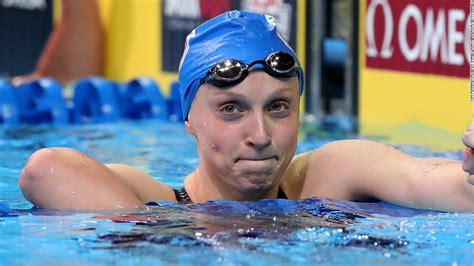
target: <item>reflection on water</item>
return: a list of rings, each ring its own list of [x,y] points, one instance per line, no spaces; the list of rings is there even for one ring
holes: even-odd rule
[[[375,215],[400,216],[406,217],[423,214],[427,214],[432,212],[402,208],[384,203],[363,203],[315,198],[301,200],[269,200],[242,202],[222,200],[198,204],[182,205],[169,202],[152,202],[140,209],[119,213],[107,213],[91,215],[89,221],[106,221],[126,225],[120,229],[104,230],[100,228],[101,222],[94,226],[90,223],[86,227],[72,229],[73,233],[79,235],[71,237],[91,249],[126,249],[148,244],[165,245],[184,248],[197,247],[205,248],[232,247],[244,250],[257,250],[271,243],[277,245],[293,243],[304,240],[309,234],[320,234],[326,236],[319,239],[319,245],[330,245],[336,247],[353,247],[398,250],[408,245],[409,241],[401,237],[389,238],[368,233],[358,234],[352,227]],[[75,215],[74,211],[43,209],[11,209],[3,205],[3,213],[0,211],[0,217],[25,216],[62,216]],[[90,236],[84,237],[84,232]]]
[[[285,200],[266,200],[254,202],[212,201],[201,204],[181,205],[168,202],[157,202],[138,211],[130,213],[93,215],[92,219],[99,220],[107,220],[131,225],[127,230],[99,233],[94,238],[90,238],[86,241],[89,247],[95,249],[120,249],[137,247],[145,243],[181,247],[237,247],[244,250],[256,250],[260,248],[262,243],[269,243],[277,241],[280,246],[282,242],[290,243],[301,240],[297,235],[310,230],[313,234],[317,228],[322,228],[321,233],[334,236],[318,244],[342,247],[348,246],[365,248],[392,249],[396,250],[408,245],[409,241],[399,237],[391,238],[368,234],[358,235],[350,227],[361,222],[361,219],[370,218],[375,213],[379,215],[410,216],[430,212],[397,207],[383,203],[357,203],[314,198],[297,201]],[[87,227],[88,232],[96,228]]]

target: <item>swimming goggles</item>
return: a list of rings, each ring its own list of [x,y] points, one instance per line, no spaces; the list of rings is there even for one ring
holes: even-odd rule
[[[206,83],[218,87],[223,87],[235,85],[244,80],[247,76],[251,67],[256,64],[262,64],[264,71],[272,76],[280,78],[288,78],[294,76],[299,68],[298,63],[292,55],[286,52],[278,51],[270,54],[263,60],[257,60],[249,64],[244,63],[234,59],[226,59],[219,62],[207,72],[206,76],[200,81],[200,85]]]

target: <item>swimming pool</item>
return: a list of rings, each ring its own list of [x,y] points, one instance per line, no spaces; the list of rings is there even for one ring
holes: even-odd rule
[[[448,213],[421,211],[398,207],[383,203],[356,203],[313,198],[299,201],[284,201],[238,202],[222,201],[183,207],[171,204],[167,206],[149,206],[126,213],[81,213],[65,211],[29,209],[33,206],[24,199],[17,185],[19,173],[28,155],[39,147],[70,146],[90,154],[103,162],[115,162],[131,164],[147,171],[157,178],[175,187],[180,186],[185,175],[198,165],[197,156],[192,137],[186,134],[182,124],[147,120],[133,122],[127,121],[114,124],[88,125],[60,127],[29,127],[14,129],[0,128],[0,265],[105,265],[114,264],[139,265],[180,264],[189,265],[274,265],[318,263],[327,264],[429,264],[472,265],[474,253],[474,213]],[[334,136],[327,135],[323,138],[307,136],[298,143],[298,152],[309,150],[332,140]],[[460,152],[434,152],[428,148],[412,146],[400,146],[407,152],[420,156],[438,155],[459,158]]]

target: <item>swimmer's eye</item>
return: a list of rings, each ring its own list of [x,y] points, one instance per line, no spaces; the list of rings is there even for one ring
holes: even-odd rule
[[[269,109],[269,111],[281,111],[288,108],[288,106],[286,106],[283,102],[279,101],[272,105]]]
[[[280,100],[275,102],[267,108],[267,111],[273,114],[274,115],[281,116],[285,116],[288,114],[290,107],[288,103],[284,101]]]
[[[235,114],[239,112],[241,112],[243,111],[234,104],[227,104],[223,106],[222,106],[220,110],[222,112],[225,114]]]

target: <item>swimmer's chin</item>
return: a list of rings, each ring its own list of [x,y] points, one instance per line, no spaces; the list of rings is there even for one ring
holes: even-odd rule
[[[245,173],[242,173],[239,177],[241,185],[241,189],[245,191],[262,193],[270,189],[275,184],[277,179],[280,179],[272,172],[249,172]]]
[[[266,182],[259,182],[256,180],[247,180],[250,181],[240,185],[240,190],[243,194],[247,195],[248,200],[257,200],[265,198],[267,198],[267,196],[270,192],[275,186],[275,182],[269,181],[271,180],[266,180]]]

